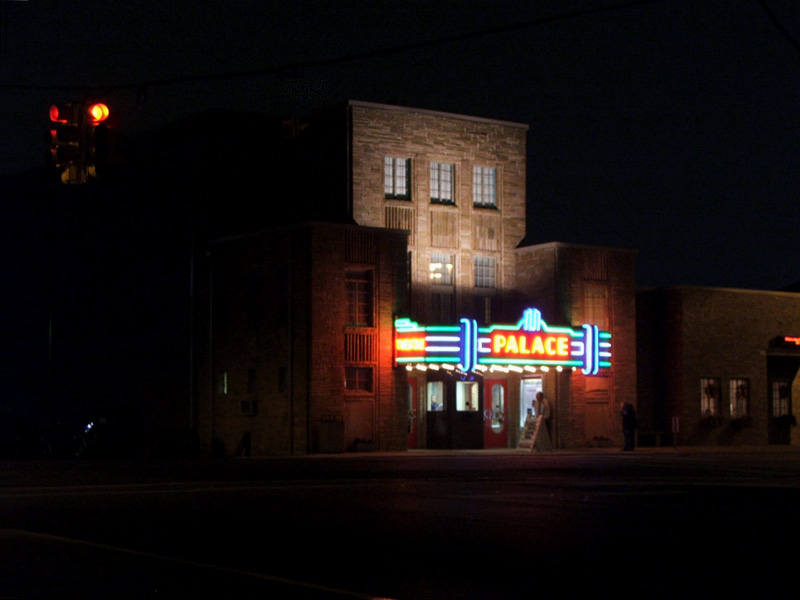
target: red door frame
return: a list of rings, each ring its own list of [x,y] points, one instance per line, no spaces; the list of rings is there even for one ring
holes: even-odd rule
[[[484,448],[506,448],[508,445],[508,389],[507,380],[503,379],[485,379],[484,382]],[[492,408],[492,388],[496,385],[501,385],[503,390],[502,423],[502,429],[497,433],[492,427],[494,406]]]

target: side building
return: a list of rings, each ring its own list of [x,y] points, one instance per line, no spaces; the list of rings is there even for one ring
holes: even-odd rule
[[[196,316],[201,326],[196,329],[194,397],[192,421],[202,444],[221,454],[247,455],[327,453],[362,449],[397,450],[406,449],[406,420],[393,361],[392,326],[394,317],[406,305],[406,233],[396,231],[328,223],[308,223],[217,240],[211,244],[204,266],[197,270]]]
[[[735,445],[800,444],[796,423],[795,397],[800,393],[800,382],[796,377],[800,363],[800,295],[795,293],[685,286],[641,290],[637,296],[638,338],[638,395],[640,404],[647,412],[640,411],[644,429],[656,432],[667,443],[681,445]]]

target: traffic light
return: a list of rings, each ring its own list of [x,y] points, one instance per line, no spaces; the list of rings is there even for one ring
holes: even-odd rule
[[[61,181],[66,184],[76,184],[85,183],[88,176],[95,177],[107,167],[111,152],[111,133],[106,121],[110,114],[107,106],[102,103],[86,104],[82,103],[53,104],[50,109],[51,124],[47,132],[48,154],[51,163],[61,169]]]
[[[49,114],[51,122],[47,137],[47,141],[50,146],[49,155],[53,164],[58,167],[67,166],[71,163],[80,162],[82,153],[81,146],[81,117],[79,107],[72,104],[51,105]]]
[[[100,175],[109,167],[111,155],[111,131],[107,122],[109,115],[109,108],[104,103],[94,103],[86,109],[87,124],[86,129],[87,154],[86,159],[87,173],[94,178]]]

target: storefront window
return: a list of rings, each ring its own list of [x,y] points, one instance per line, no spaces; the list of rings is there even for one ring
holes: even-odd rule
[[[442,411],[445,409],[444,382],[428,382],[427,387],[427,411],[434,412]]]
[[[783,380],[777,380],[772,382],[772,417],[778,417],[788,415],[790,407],[789,405],[791,384],[789,381]]]
[[[720,403],[720,380],[717,378],[701,378],[701,417],[714,417],[719,415]]]
[[[749,408],[748,404],[749,394],[749,381],[746,379],[730,379],[730,404],[731,418],[740,418],[748,415]]]
[[[479,400],[479,385],[475,382],[456,382],[456,410],[460,411],[473,412],[478,410]]]

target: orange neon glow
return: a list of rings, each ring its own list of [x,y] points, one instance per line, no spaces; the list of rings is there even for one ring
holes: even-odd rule
[[[402,338],[396,340],[396,349],[399,351],[425,351],[426,346],[424,337],[420,337],[416,338]]]
[[[793,343],[798,346],[800,346],[800,337],[790,337],[786,336],[783,340],[788,343]]]
[[[540,355],[565,357],[569,356],[569,338],[560,336],[552,336],[516,334],[509,335],[496,334],[492,336],[492,352],[496,355],[502,354],[523,355]]]
[[[89,107],[87,112],[94,123],[98,123],[103,121],[108,118],[109,114],[109,109],[105,104],[99,103],[95,103]]]

